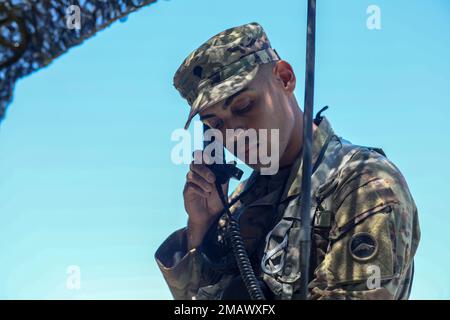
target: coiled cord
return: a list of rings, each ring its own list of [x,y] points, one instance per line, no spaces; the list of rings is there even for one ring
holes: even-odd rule
[[[226,199],[220,183],[216,179],[216,188],[222,203],[229,219],[229,232],[228,236],[231,242],[232,249],[242,278],[251,299],[254,300],[265,300],[265,297],[254,272],[245,248],[238,221],[233,217],[229,209],[229,205]]]

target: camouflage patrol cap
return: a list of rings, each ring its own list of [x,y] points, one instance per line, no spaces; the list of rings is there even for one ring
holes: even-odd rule
[[[271,45],[262,27],[257,23],[250,23],[244,25],[228,29],[215,35],[190,54],[181,65],[174,76],[174,86],[188,102],[191,108],[185,127],[187,129],[193,117],[201,111],[243,89],[256,75],[260,65],[281,59]]]

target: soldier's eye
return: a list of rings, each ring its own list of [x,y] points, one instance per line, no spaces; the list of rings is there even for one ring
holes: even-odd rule
[[[253,106],[253,103],[249,101],[249,102],[244,104],[244,105],[234,108],[234,110],[233,111],[238,114],[243,114],[251,110]]]

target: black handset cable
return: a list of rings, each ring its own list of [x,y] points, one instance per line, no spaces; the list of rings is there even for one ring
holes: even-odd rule
[[[239,181],[243,173],[241,169],[240,171],[234,164],[226,164],[224,151],[224,147],[222,144],[222,156],[223,164],[217,164],[215,163],[206,165],[216,175],[215,184],[219,197],[226,213],[229,221],[228,231],[226,235],[231,243],[232,250],[241,276],[249,295],[252,300],[265,300],[265,297],[260,286],[253,269],[247,252],[244,243],[240,230],[239,223],[230,211],[230,205],[222,189],[222,184],[226,182],[231,178],[235,178]],[[204,138],[204,149],[216,139],[213,135],[208,142]],[[204,124],[203,129],[204,137],[206,132],[206,131],[210,129],[208,125]],[[215,151],[212,149],[212,156],[215,156]]]
[[[229,238],[239,271],[243,281],[252,300],[266,300],[258,281],[256,277],[247,253],[240,230],[239,223],[231,213],[229,209],[229,204],[225,197],[222,187],[219,181],[216,180],[215,184],[216,188],[229,220],[229,227],[227,235]]]

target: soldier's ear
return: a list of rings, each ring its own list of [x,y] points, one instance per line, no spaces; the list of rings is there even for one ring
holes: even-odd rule
[[[280,83],[282,85],[283,89],[292,94],[294,90],[296,85],[296,77],[292,67],[289,63],[283,60],[279,60],[275,65],[272,71],[275,77],[276,81]]]

